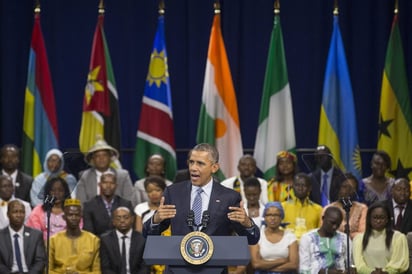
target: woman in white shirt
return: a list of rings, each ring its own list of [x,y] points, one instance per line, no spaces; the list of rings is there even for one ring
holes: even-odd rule
[[[282,225],[282,221],[284,217],[284,212],[281,203],[277,202],[270,202],[266,204],[263,212],[264,224],[261,229],[261,236],[258,245],[250,246],[251,260],[252,265],[255,270],[255,274],[266,274],[289,273],[296,273],[299,265],[298,244],[296,237],[293,233],[283,230]]]

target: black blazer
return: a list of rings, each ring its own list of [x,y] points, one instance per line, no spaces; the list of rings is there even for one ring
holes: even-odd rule
[[[98,236],[110,230],[114,229],[112,222],[112,220],[107,211],[103,200],[101,196],[94,196],[96,197],[84,203],[83,216],[83,229],[88,231]],[[112,212],[119,207],[126,207],[130,209],[132,214],[134,214],[132,203],[128,200],[124,199],[117,195],[115,195],[114,200],[112,207]]]
[[[343,181],[344,180],[342,171],[339,168],[335,167],[333,169],[331,183],[329,191],[330,202],[332,203],[338,199],[338,194],[340,186]],[[321,205],[321,171],[320,169],[316,169],[316,170],[308,175],[311,177],[312,183],[312,190],[310,194],[310,200]]]
[[[214,180],[208,209],[210,217],[209,222],[206,229],[202,230],[205,234],[216,236],[227,236],[232,235],[234,231],[241,236],[247,236],[249,244],[255,244],[259,241],[260,233],[258,226],[254,225],[251,232],[244,227],[240,223],[230,221],[227,216],[229,212],[228,206],[240,206],[241,197],[239,193],[231,189],[225,187]],[[190,180],[168,186],[164,192],[165,204],[172,204],[176,206],[176,215],[174,218],[165,220],[157,226],[151,226],[151,219],[145,222],[143,230],[143,235],[159,235],[171,225],[171,229],[172,235],[185,235],[192,231],[187,224],[187,217],[191,207],[190,201],[191,199],[191,191],[192,185]]]
[[[16,182],[14,194],[15,197],[26,201],[30,203],[30,192],[33,180],[33,178],[29,175],[21,171],[18,171],[17,174],[16,178]]]
[[[401,227],[399,231],[406,235],[408,232],[412,232],[412,200],[409,200],[406,205],[406,207],[403,212],[403,219],[402,217]],[[390,199],[385,201],[385,203],[389,206],[391,215],[391,219],[393,223],[393,227],[395,227],[396,219],[395,221],[394,214],[395,216],[394,211],[393,203],[392,199]]]
[[[116,230],[111,230],[101,236],[100,253],[102,274],[117,274],[121,273],[121,253],[116,232]],[[149,268],[143,261],[143,255],[145,244],[145,239],[138,231],[133,231],[132,234],[130,249],[130,255],[129,259],[130,271],[131,274],[146,274],[150,273]]]
[[[41,274],[43,273],[46,262],[45,245],[44,247],[43,235],[41,231],[24,226],[24,233],[23,231],[24,238],[23,242],[24,248],[24,253],[25,259],[28,269],[28,274]],[[13,262],[14,257],[12,244],[10,236],[9,228],[8,226],[0,231],[0,241],[1,245],[0,252],[0,273],[10,273],[12,268]]]

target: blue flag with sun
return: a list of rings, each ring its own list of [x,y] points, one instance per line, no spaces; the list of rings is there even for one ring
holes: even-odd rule
[[[167,179],[173,180],[177,168],[175,146],[171,93],[168,69],[167,60],[167,55],[164,31],[164,16],[160,15],[158,19],[158,26],[154,41],[153,48],[150,59],[149,70],[147,75],[145,88],[142,102],[140,118],[137,133],[137,138],[134,159],[134,168],[136,175],[140,178],[146,177],[146,163],[150,156],[154,154],[159,154],[163,156],[166,168],[165,175]]]

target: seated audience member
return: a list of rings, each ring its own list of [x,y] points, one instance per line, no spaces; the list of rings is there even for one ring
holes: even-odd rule
[[[80,229],[81,213],[81,204],[80,200],[74,199],[66,199],[64,203],[64,218],[66,222],[66,230],[59,232],[50,238],[49,274],[70,273],[70,274],[81,273],[87,273],[100,274],[101,270],[99,250],[100,246],[100,241],[98,237],[91,233]]]
[[[409,197],[410,197],[410,190],[409,183],[408,179],[400,178],[395,181],[392,187],[391,192],[392,199],[387,200],[386,202],[389,207],[391,215],[390,214],[390,219],[393,220],[393,228],[405,234],[412,231],[412,202]]]
[[[115,162],[118,158],[119,154],[116,149],[110,146],[103,140],[98,140],[94,146],[85,154],[85,161],[92,167],[81,172],[79,181],[76,190],[76,198],[80,200],[82,204],[100,194],[100,188],[98,183],[102,174],[110,171],[115,173],[117,185],[115,193],[121,197],[132,202],[132,206],[136,206],[135,195],[133,189],[132,182],[128,171],[120,168],[115,170],[110,167],[112,162]]]
[[[344,218],[338,230],[341,232],[346,233],[345,226],[346,228],[346,211],[343,202],[348,203],[350,202],[351,206],[347,205],[347,209],[349,209],[349,223],[350,239],[353,239],[356,235],[365,231],[365,227],[367,208],[365,204],[357,202],[356,200],[356,188],[353,188],[353,185],[357,185],[356,181],[357,181],[356,177],[350,173],[344,173],[345,179],[340,186],[338,194],[338,201],[333,202],[329,205],[325,207],[323,211],[324,211],[330,206],[334,206],[341,209]],[[355,181],[355,183],[351,183],[351,181]]]
[[[220,183],[224,186],[232,189],[240,193],[244,202],[246,202],[246,199],[244,191],[244,184],[247,179],[252,178],[256,178],[261,186],[261,193],[259,199],[264,205],[268,201],[267,188],[267,183],[264,179],[256,177],[255,176],[257,170],[255,158],[251,154],[246,154],[240,158],[237,167],[239,172],[238,176],[231,177],[224,180]]]
[[[83,218],[84,224],[83,229],[99,236],[113,228],[112,218],[111,215],[114,210],[119,207],[126,207],[132,210],[132,205],[130,201],[126,200],[115,194],[117,185],[116,180],[116,176],[113,172],[109,171],[100,175],[100,180],[99,184],[100,190],[100,195],[95,196],[94,198],[84,203]]]
[[[328,204],[337,200],[339,187],[341,183],[342,177],[342,172],[339,168],[335,166],[332,154],[330,148],[324,145],[321,145],[316,148],[315,155],[316,168],[310,175],[312,182],[312,191],[310,197],[311,200],[325,207]]]
[[[63,154],[60,150],[56,149],[52,149],[47,152],[43,165],[44,172],[43,172],[36,176],[33,182],[32,187],[30,192],[31,204],[34,207],[38,205],[43,203],[45,197],[44,192],[44,188],[47,181],[51,179],[56,177],[60,177],[64,179],[67,183],[69,187],[71,193],[72,193],[77,184],[77,180],[72,174],[68,174],[63,170],[64,166],[64,161]]]
[[[46,182],[44,189],[45,195],[55,198],[53,206],[50,212],[50,236],[51,236],[65,229],[66,229],[66,222],[63,217],[63,210],[64,202],[66,198],[70,198],[70,191],[68,186],[65,180],[59,177],[55,177]],[[47,211],[50,204],[42,204],[36,206],[31,213],[27,221],[27,226],[38,229],[43,232],[43,237],[45,241],[47,238]]]
[[[408,270],[409,264],[409,259],[408,246],[406,236],[398,231],[392,229],[392,224],[390,218],[390,208],[383,202],[377,202],[369,206],[367,214],[366,228],[364,233],[355,237],[353,243],[353,253],[354,263],[358,274],[398,274],[403,273]]]
[[[298,245],[296,236],[292,233],[284,230],[281,227],[284,214],[281,203],[277,202],[270,202],[266,204],[263,212],[264,224],[261,230],[260,239],[257,245],[250,246],[251,260],[252,265],[258,274],[292,273],[296,273],[298,269],[299,263]]]
[[[408,232],[406,236],[407,238],[408,247],[409,253],[409,267],[407,273],[408,274],[412,274],[412,232]]]
[[[7,227],[9,224],[9,219],[7,215],[7,213],[8,203],[14,200],[18,200],[19,201],[24,205],[25,209],[25,221],[27,221],[29,214],[30,216],[31,211],[31,207],[29,203],[23,200],[14,197],[13,192],[14,194],[14,189],[11,177],[10,177],[6,175],[0,175],[0,229]]]
[[[293,200],[295,197],[292,186],[293,185],[294,177],[297,172],[297,159],[295,154],[287,151],[279,151],[276,156],[277,160],[276,165],[275,177],[268,181],[268,201],[277,201],[281,202],[289,200]]]
[[[141,203],[136,206],[134,210],[136,217],[135,227],[136,231],[141,233],[143,229],[143,223],[151,218],[158,208],[166,186],[165,179],[162,177],[154,175],[146,177],[144,184],[147,194],[149,200]],[[162,274],[165,269],[165,265],[151,265],[151,272],[154,274]],[[171,234],[170,228],[162,232],[161,236],[170,236]]]
[[[141,233],[143,228],[143,223],[150,219],[158,208],[160,203],[160,200],[166,187],[165,179],[159,176],[154,175],[146,178],[144,182],[144,186],[148,197],[148,201],[143,202],[139,204],[135,207],[134,212],[136,215],[136,220],[135,229]]]
[[[15,197],[26,201],[26,202],[30,202],[30,191],[33,180],[32,176],[25,173],[18,169],[20,162],[20,151],[18,147],[12,144],[6,144],[1,148],[0,152],[0,156],[1,174],[10,176],[12,179],[15,191],[14,194]]]
[[[9,226],[0,230],[0,240],[1,244],[0,253],[0,273],[19,273],[42,274],[46,263],[46,257],[44,244],[41,232],[26,226],[24,226],[25,206],[18,200],[13,200],[8,205],[8,210]]]
[[[258,179],[254,177],[249,177],[251,178],[246,179],[244,183],[244,193],[246,198],[246,202],[244,203],[244,207],[248,216],[251,218],[258,227],[261,227],[263,219],[263,213],[265,206],[260,200],[261,194],[261,185]]]
[[[386,176],[386,172],[388,172],[391,166],[391,160],[389,155],[386,151],[378,150],[373,154],[371,162],[371,166],[372,174],[369,176],[362,179],[360,187],[361,195],[363,198],[365,203],[369,205],[377,201],[382,201],[386,200],[391,199],[391,189],[394,182],[394,179]]]
[[[342,213],[339,208],[331,206],[327,208],[322,218],[322,225],[319,229],[315,229],[303,235],[300,240],[299,247],[299,273],[304,274],[340,274],[344,273],[347,263],[347,238],[345,234],[336,230],[341,224],[343,217]]]
[[[303,173],[299,173],[295,176],[293,186],[293,190],[295,194],[295,198],[283,202],[282,205],[284,209],[285,215],[284,222],[288,224],[286,229],[294,233],[298,239],[305,233],[310,230],[320,227],[321,219],[322,207],[309,199],[309,195],[311,191],[311,180],[308,174]]]
[[[147,177],[152,176],[158,176],[163,177],[165,181],[167,186],[171,185],[173,183],[165,178],[165,160],[162,155],[158,154],[153,154],[147,159],[146,166],[145,170],[146,176],[145,178],[142,178],[136,181],[134,185],[134,190],[136,195],[136,199],[138,204],[141,203],[148,201],[149,199],[145,189],[144,183]]]
[[[150,274],[149,267],[143,262],[143,255],[145,244],[145,238],[138,232],[133,230],[134,218],[132,211],[126,207],[118,207],[113,213],[112,217],[114,229],[102,235],[101,238],[100,253],[102,270],[102,274],[119,274],[123,273],[138,274]]]

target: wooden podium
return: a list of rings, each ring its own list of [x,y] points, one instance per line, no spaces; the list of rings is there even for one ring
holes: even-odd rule
[[[182,274],[196,273],[209,274],[220,274],[227,266],[242,265],[247,265],[250,260],[250,254],[248,246],[247,238],[243,236],[209,236],[212,240],[214,248],[211,258],[206,262],[204,264],[198,265],[189,264],[183,257],[180,250],[182,240],[184,236],[148,236],[146,242],[143,258],[148,265],[159,264],[167,265],[167,273]]]

